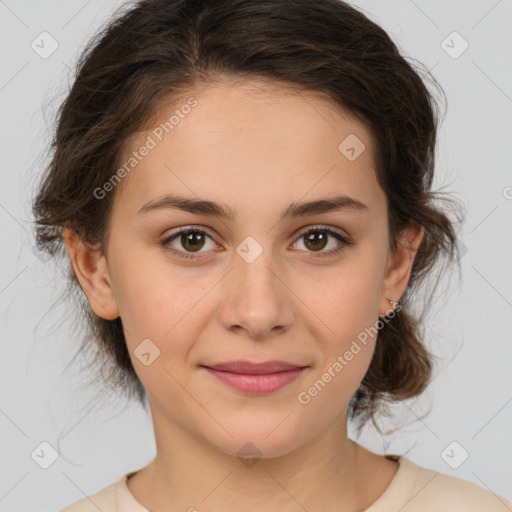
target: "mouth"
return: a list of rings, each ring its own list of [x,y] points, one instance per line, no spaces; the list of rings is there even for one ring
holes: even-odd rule
[[[244,393],[256,395],[267,394],[274,392],[286,386],[298,378],[307,366],[281,361],[270,361],[262,363],[255,363],[247,361],[231,361],[207,366],[201,365],[208,373],[225,384],[238,390]]]

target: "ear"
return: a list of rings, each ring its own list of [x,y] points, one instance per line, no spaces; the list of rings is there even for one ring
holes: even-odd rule
[[[404,293],[408,283],[415,257],[424,235],[424,227],[409,225],[402,229],[398,241],[396,250],[389,255],[384,279],[382,285],[379,311],[379,315],[384,316],[389,315],[393,309],[388,299],[397,302]]]
[[[92,309],[97,316],[107,320],[112,320],[119,317],[119,311],[114,297],[112,285],[105,256],[101,254],[99,244],[95,246],[91,246],[84,243],[76,232],[68,228],[63,228],[63,236],[68,255],[72,264],[78,280],[89,302]]]

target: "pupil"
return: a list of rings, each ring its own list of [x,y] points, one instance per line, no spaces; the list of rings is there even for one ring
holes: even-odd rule
[[[323,241],[324,242],[321,246],[320,249],[324,248],[325,247],[325,243],[326,238],[324,234],[316,232],[308,235],[307,234],[307,239],[308,243],[313,241],[313,248],[317,247],[318,249],[318,241],[322,242]]]
[[[192,232],[194,233],[189,233],[185,235],[184,234],[185,240],[184,247],[193,249],[196,248],[201,248],[201,244],[199,243],[198,245],[198,240],[196,239],[201,239],[202,235],[201,234],[197,232]]]

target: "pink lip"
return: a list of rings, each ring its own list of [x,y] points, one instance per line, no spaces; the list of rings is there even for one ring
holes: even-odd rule
[[[251,394],[264,394],[273,392],[278,390],[285,386],[297,378],[306,367],[280,361],[271,361],[264,363],[251,363],[247,361],[234,361],[203,367],[212,375],[223,382],[243,392]]]

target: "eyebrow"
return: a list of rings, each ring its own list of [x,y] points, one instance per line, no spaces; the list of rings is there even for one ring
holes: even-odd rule
[[[195,199],[172,195],[167,195],[160,199],[148,202],[139,210],[138,215],[154,211],[166,209],[176,209],[195,214],[216,217],[234,222],[236,219],[236,212],[228,207],[211,201],[199,199]],[[291,203],[282,213],[280,219],[290,218],[303,217],[335,211],[344,211],[369,212],[368,206],[356,199],[345,195],[335,197],[320,199],[308,202]]]

